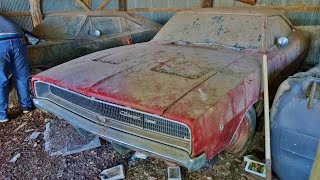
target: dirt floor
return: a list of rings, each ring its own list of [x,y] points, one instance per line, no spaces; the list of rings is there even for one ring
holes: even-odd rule
[[[23,115],[16,106],[10,109],[11,121],[0,125],[0,180],[11,179],[30,179],[34,180],[47,179],[100,179],[99,175],[102,170],[118,165],[123,164],[125,168],[125,173],[126,179],[139,180],[148,180],[167,179],[167,164],[161,160],[150,158],[144,160],[138,159],[134,160],[130,160],[132,155],[122,155],[117,153],[113,148],[111,144],[101,139],[102,146],[98,148],[73,155],[50,157],[44,150],[44,146],[43,133],[45,129],[45,118],[53,118],[53,115],[39,110],[35,110],[28,114]],[[206,165],[199,171],[190,173],[182,168],[182,177],[184,180],[195,179],[212,180],[210,179],[253,179],[244,173],[245,164],[242,157],[235,157],[231,154],[221,153],[206,163]],[[250,154],[256,156],[259,160],[264,160],[264,147],[263,118],[259,118],[257,124],[256,133],[246,154]],[[34,131],[38,131],[42,132],[40,136],[34,140],[25,141],[26,137],[29,137]],[[20,152],[20,156],[15,163],[8,162]],[[20,125],[20,129],[16,130]]]

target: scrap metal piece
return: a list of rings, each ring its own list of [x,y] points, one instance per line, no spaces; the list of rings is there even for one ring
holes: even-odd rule
[[[175,166],[177,167],[168,167],[167,171],[168,173],[168,180],[182,180],[181,175],[181,171],[179,166]]]
[[[124,169],[123,165],[120,165],[113,167],[102,171],[100,174],[100,179],[103,180],[117,180],[124,179],[125,177],[124,173]]]
[[[134,155],[135,158],[143,159],[147,159],[148,157],[148,155],[140,152],[136,152]]]
[[[18,159],[19,157],[20,159],[21,154],[19,153],[15,155],[9,162],[10,163],[15,163]]]
[[[40,132],[34,131],[36,132],[34,132],[23,141],[27,141],[32,140],[39,138],[37,137],[42,133]]]
[[[96,148],[101,146],[100,142],[99,137],[90,133],[85,134],[78,131],[71,126],[65,124],[61,121],[56,120],[52,120],[46,124],[46,129],[44,133],[45,147],[45,151],[47,151],[48,152],[50,156],[55,156],[62,155],[64,156],[77,153],[91,149]]]

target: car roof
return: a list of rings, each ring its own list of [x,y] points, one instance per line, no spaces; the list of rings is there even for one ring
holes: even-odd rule
[[[194,13],[215,14],[233,14],[244,15],[263,16],[268,16],[281,15],[283,14],[279,11],[271,9],[261,8],[248,7],[244,6],[245,7],[229,7],[211,8],[204,8],[194,9],[186,11],[180,12],[177,14],[190,13]]]

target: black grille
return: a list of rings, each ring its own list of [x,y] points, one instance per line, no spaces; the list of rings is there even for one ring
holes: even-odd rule
[[[104,103],[95,99],[81,95],[77,93],[68,91],[54,86],[50,86],[51,93],[71,103],[98,114],[101,116],[106,117],[119,122],[124,123],[140,128],[176,137],[190,140],[190,136],[189,129],[184,125],[177,123],[161,118],[146,114],[130,110],[130,109],[118,107],[119,106],[113,106],[107,103]]]

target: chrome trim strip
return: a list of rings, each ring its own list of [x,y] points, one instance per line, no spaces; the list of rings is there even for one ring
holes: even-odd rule
[[[63,108],[53,103],[48,100],[36,98],[33,101],[36,107],[50,112],[55,114],[60,117],[66,120],[71,124],[87,130],[104,138],[109,141],[117,143],[133,150],[146,152],[146,153],[163,158],[169,161],[172,161],[186,167],[190,171],[195,171],[201,168],[204,164],[206,160],[206,156],[207,155],[203,154],[195,158],[191,158],[188,153],[182,150],[146,139],[116,130],[112,128],[103,126],[93,122]]]
[[[57,97],[50,94],[49,97],[45,99],[60,106],[69,111],[85,118],[96,123],[106,127],[110,127],[126,133],[130,134],[144,138],[164,144],[178,148],[190,153],[191,154],[190,144],[186,141],[182,141],[175,138],[168,137],[161,134],[156,134],[156,138],[154,132],[146,131],[142,129],[137,128],[133,126],[129,126],[123,123],[117,122],[119,121],[113,121],[112,119],[104,121],[103,123],[98,120],[102,117],[101,116],[85,109],[77,106],[62,99]]]
[[[191,146],[192,148],[191,139],[191,132],[189,127],[184,124],[164,118],[163,117],[147,113],[133,109],[99,100],[93,97],[91,98],[87,96],[77,93],[76,94],[85,98],[90,99],[94,99],[95,101],[107,104],[113,106],[126,109],[132,111],[148,115],[166,120],[183,125],[188,128],[190,135],[190,140],[179,138],[165,134],[159,133],[157,132],[139,128],[131,125],[127,125],[126,123],[120,123],[119,121],[111,119],[114,123],[109,122],[109,123],[102,124],[94,120],[103,116],[88,110],[75,104],[69,102],[59,97],[54,95],[50,91],[49,93],[51,97],[39,97],[37,91],[36,87],[37,83],[41,83],[56,87],[62,89],[71,93],[76,93],[69,90],[52,84],[40,81],[36,81],[34,85],[34,90],[37,97],[51,101],[62,106],[66,109],[82,116],[102,125],[108,126],[117,129],[121,131],[127,130],[132,134],[155,141],[184,150],[191,154]],[[157,134],[158,139],[153,138],[153,133]],[[69,106],[63,106],[66,102]],[[140,133],[142,129],[144,133]],[[187,148],[186,144],[189,144],[188,148]],[[185,144],[181,146],[181,143]],[[51,99],[54,97],[56,99]],[[106,119],[106,117],[102,117],[104,118]],[[186,143],[180,142],[182,141]]]

